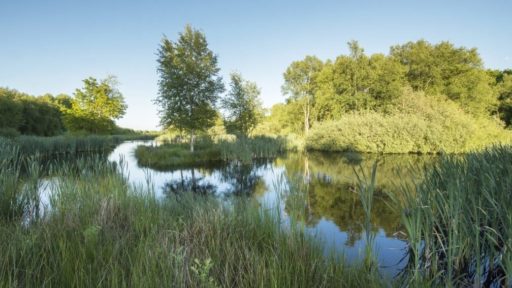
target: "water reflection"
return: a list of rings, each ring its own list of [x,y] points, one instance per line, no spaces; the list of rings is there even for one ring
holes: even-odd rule
[[[204,177],[200,176],[196,176],[195,170],[190,168],[190,177],[184,176],[183,169],[179,171],[179,178],[174,178],[164,184],[163,190],[163,194],[176,196],[186,192],[192,192],[199,195],[204,195],[215,194],[216,190],[216,186],[210,183],[204,181]]]
[[[397,189],[404,177],[410,177],[407,167],[411,165],[428,165],[434,160],[430,156],[395,155],[379,156],[375,155],[311,153],[307,154],[292,154],[269,161],[259,161],[249,164],[234,162],[221,167],[188,169],[169,171],[158,171],[138,167],[133,152],[137,145],[148,145],[152,142],[133,141],[121,144],[109,157],[111,162],[124,157],[127,176],[133,184],[144,185],[149,177],[154,186],[156,195],[163,198],[186,191],[193,191],[199,194],[213,194],[223,197],[235,195],[242,195],[256,199],[263,205],[280,208],[288,224],[296,223],[304,226],[306,231],[323,240],[326,253],[335,250],[340,252],[349,260],[363,259],[367,238],[364,229],[365,215],[356,188],[356,180],[354,169],[369,172],[375,160],[379,157],[377,180],[378,185],[371,212],[371,232],[375,240],[373,246],[379,263],[384,274],[393,275],[405,264],[397,265],[404,257],[406,244],[401,238],[400,215],[388,205],[386,193]]]

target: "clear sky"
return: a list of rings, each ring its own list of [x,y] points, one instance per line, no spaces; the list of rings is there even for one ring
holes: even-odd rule
[[[477,47],[487,68],[503,69],[512,67],[512,1],[505,0],[453,1],[404,1],[312,1],[291,0],[287,1],[198,1],[120,1],[50,1],[0,0],[0,85],[35,95],[69,93],[82,86],[82,80],[90,76],[102,78],[110,74],[118,76],[121,90],[129,107],[124,118],[117,122],[122,126],[138,129],[156,129],[158,124],[157,107],[151,102],[157,94],[156,52],[163,34],[174,40],[187,23],[204,32],[212,50],[217,54],[225,82],[230,72],[239,71],[244,77],[257,83],[261,89],[264,105],[268,107],[285,99],[281,94],[282,74],[291,61],[302,59],[306,55],[315,55],[323,59],[333,59],[338,55],[347,53],[346,41],[358,40],[367,53],[388,53],[390,46],[420,39],[436,42],[447,40],[459,46]]]

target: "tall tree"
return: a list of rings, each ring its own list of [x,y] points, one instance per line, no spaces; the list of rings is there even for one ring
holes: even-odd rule
[[[114,120],[122,117],[125,113],[127,106],[124,101],[124,98],[117,88],[117,81],[114,76],[110,76],[105,79],[99,81],[91,76],[83,81],[85,86],[81,89],[76,89],[74,96],[71,102],[71,108],[67,109],[64,105],[60,108],[65,111],[64,121],[68,129],[72,131],[84,131],[92,133],[110,133],[115,127]]]
[[[327,62],[317,78],[317,88],[315,113],[315,117],[320,121],[330,119],[337,119],[345,112],[350,111],[367,110],[386,111],[401,94],[403,87],[407,84],[405,78],[405,69],[398,61],[388,56],[381,54],[374,54],[370,56],[365,55],[362,47],[355,41],[348,42],[350,55],[340,55],[333,63]]]
[[[222,107],[227,110],[228,115],[227,119],[230,127],[237,132],[246,137],[258,123],[262,115],[262,106],[259,98],[260,90],[257,86],[256,83],[245,80],[240,73],[232,73],[231,76],[230,89],[226,98],[222,99]]]
[[[216,116],[215,105],[219,96],[224,90],[217,63],[217,57],[208,47],[205,35],[201,32],[187,25],[184,32],[180,33],[178,40],[174,42],[164,37],[158,50],[158,54],[159,94],[155,101],[160,107],[161,125],[165,127],[172,126],[179,130],[190,134],[190,149],[193,153],[196,132],[204,131],[213,126]]]
[[[300,102],[303,112],[304,128],[304,132],[307,136],[310,126],[311,118],[311,111],[315,102],[315,95],[317,87],[316,82],[316,78],[319,72],[322,70],[323,62],[314,56],[306,56],[303,60],[292,62],[284,74],[284,78],[285,82],[282,88],[284,94],[290,96],[289,100]]]
[[[424,40],[409,42],[405,44],[391,47],[391,56],[396,59],[406,67],[406,76],[411,87],[415,90],[421,90],[430,95],[443,94],[452,100],[460,104],[463,109],[473,114],[480,115],[487,115],[497,109],[497,102],[495,92],[492,88],[494,80],[483,68],[483,64],[476,48],[468,49],[464,47],[456,47],[448,42],[443,42],[433,45]]]

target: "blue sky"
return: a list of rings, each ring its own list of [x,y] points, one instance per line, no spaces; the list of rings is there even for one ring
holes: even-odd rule
[[[388,53],[390,45],[423,39],[435,43],[446,39],[459,46],[477,47],[486,67],[499,69],[512,68],[512,1],[450,1],[257,1],[70,1],[49,1],[0,0],[0,85],[37,95],[65,93],[69,94],[82,85],[82,80],[90,76],[102,78],[110,74],[118,76],[121,90],[129,107],[124,118],[118,121],[121,126],[139,129],[156,129],[158,124],[157,107],[151,102],[157,94],[156,51],[163,34],[174,40],[187,23],[205,32],[211,48],[219,57],[219,62],[225,82],[230,72],[239,71],[244,77],[257,83],[261,89],[264,105],[268,107],[285,99],[281,94],[282,74],[291,61],[302,59],[306,55],[315,55],[325,60],[347,53],[346,41],[358,40],[367,53]]]

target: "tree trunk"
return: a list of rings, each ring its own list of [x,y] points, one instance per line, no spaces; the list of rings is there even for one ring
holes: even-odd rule
[[[192,152],[193,154],[194,150],[194,146],[195,136],[194,131],[191,132],[190,145],[190,152]]]
[[[308,134],[310,125],[309,124],[309,104],[304,110],[304,127],[305,135],[307,136]]]

